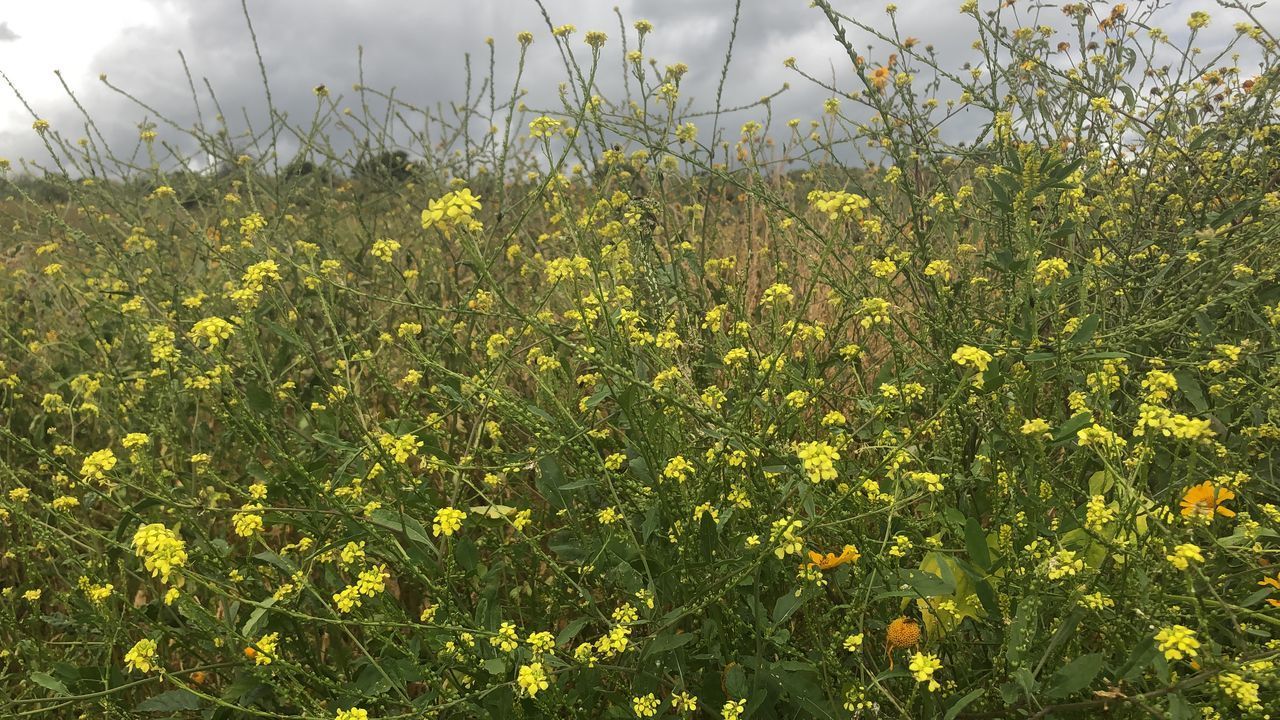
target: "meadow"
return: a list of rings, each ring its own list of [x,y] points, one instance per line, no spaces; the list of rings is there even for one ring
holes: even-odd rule
[[[132,149],[107,148],[93,121],[61,128],[32,111],[47,173],[4,160],[0,315],[0,714],[7,718],[153,718],[359,720],[406,718],[1174,718],[1271,718],[1280,703],[1280,365],[1280,47],[1249,5],[1232,1],[1210,15],[1145,4],[1070,3],[1051,9],[1064,29],[1022,24],[1015,4],[948,3],[984,60],[954,67],[923,41],[898,34],[893,5],[870,17],[847,17],[820,0],[809,11],[848,55],[840,88],[790,59],[797,81],[828,88],[811,121],[774,118],[769,95],[747,108],[695,111],[680,87],[690,73],[721,73],[648,57],[644,42],[664,29],[632,18],[604,31],[556,24],[491,43],[555,43],[563,60],[561,96],[539,102],[483,76],[449,109],[416,108],[374,88],[314,88],[315,115],[299,126],[276,114],[248,133],[229,132],[220,114],[193,128],[151,111]],[[848,36],[870,32],[887,51],[864,58]],[[1201,47],[1206,28],[1235,26],[1230,44]],[[598,78],[623,72],[623,93],[603,96]]]

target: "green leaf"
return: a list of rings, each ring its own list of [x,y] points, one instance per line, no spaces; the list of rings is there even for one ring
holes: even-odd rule
[[[498,676],[503,676],[507,674],[508,670],[505,660],[501,658],[491,658],[486,660],[482,663],[482,667],[491,675]]]
[[[786,620],[801,604],[804,598],[793,592],[787,592],[777,599],[773,610],[772,617],[774,624],[779,624]]]
[[[1194,712],[1191,706],[1180,694],[1175,693],[1169,695],[1168,699],[1169,711],[1169,717],[1173,720],[1194,720],[1200,715]]]
[[[153,696],[144,700],[136,706],[135,710],[141,712],[169,712],[183,710],[190,710],[201,709],[203,702],[201,698],[188,690],[184,689],[176,689]]]
[[[251,635],[253,631],[268,611],[276,602],[276,598],[272,597],[258,604],[256,608],[250,615],[244,624],[241,629],[241,634],[247,637]]]
[[[671,651],[692,642],[697,636],[693,633],[679,633],[665,632],[655,637],[645,648],[644,657],[649,657]]]
[[[991,560],[985,532],[976,518],[971,517],[966,520],[965,531],[966,552],[973,563],[984,571],[989,571],[991,564]]]
[[[1062,442],[1074,439],[1078,431],[1088,426],[1092,423],[1093,419],[1092,413],[1086,410],[1073,416],[1057,429],[1052,437],[1052,441],[1057,442]]]
[[[556,640],[556,645],[566,645],[584,628],[589,621],[588,618],[582,617],[569,622],[558,634]]]
[[[380,508],[367,518],[372,523],[395,531],[404,533],[410,540],[435,549],[435,545],[428,536],[425,527],[416,520],[384,508]]]
[[[246,400],[246,404],[249,409],[262,414],[268,413],[272,408],[272,398],[264,389],[256,384],[251,383],[245,386]]]
[[[1100,319],[1097,315],[1092,314],[1083,319],[1079,327],[1067,341],[1067,347],[1078,347],[1090,341],[1093,337],[1099,327]]]
[[[744,669],[740,664],[733,664],[728,670],[725,675],[725,687],[730,697],[736,697],[741,698],[748,696],[749,690]]]
[[[70,695],[70,692],[63,682],[46,673],[40,672],[33,672],[30,676],[31,681],[60,695]]]
[[[1142,674],[1156,657],[1158,651],[1153,638],[1147,637],[1137,643],[1130,653],[1129,657],[1115,674],[1118,679],[1125,680],[1136,678]]]
[[[469,571],[474,571],[479,562],[479,553],[476,544],[468,537],[461,537],[455,545],[454,550],[454,557],[463,569]]]
[[[1173,373],[1177,382],[1178,388],[1186,399],[1199,412],[1205,412],[1208,408],[1208,404],[1205,398],[1201,384],[1196,376],[1191,370],[1181,369]]]
[[[951,705],[943,716],[943,720],[952,720],[967,706],[984,695],[986,690],[981,688],[972,691],[959,699]]]
[[[1046,693],[1046,697],[1057,698],[1068,696],[1085,688],[1093,681],[1102,669],[1105,657],[1100,653],[1092,653],[1078,657],[1057,671],[1051,679],[1052,683],[1049,689]]]
[[[923,598],[943,596],[953,594],[957,588],[954,576],[948,579],[933,573],[911,568],[899,570],[896,576],[891,578],[889,586],[896,589],[880,592],[875,599],[882,599],[892,597],[914,597]],[[898,589],[901,585],[906,585],[908,589]]]

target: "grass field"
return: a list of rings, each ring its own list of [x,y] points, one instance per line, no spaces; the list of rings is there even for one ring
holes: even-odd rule
[[[1206,14],[1075,2],[1055,10],[1067,30],[1016,26],[1007,9],[952,8],[986,61],[956,68],[895,28],[893,13],[848,18],[819,0],[813,13],[848,51],[845,85],[807,120],[774,119],[768,99],[735,114],[694,114],[680,90],[687,73],[719,70],[650,63],[643,41],[663,28],[627,21],[627,37],[560,26],[496,42],[559,44],[565,78],[559,105],[486,84],[446,117],[366,89],[315,88],[316,115],[302,128],[275,116],[251,137],[154,121],[126,153],[35,117],[48,175],[6,171],[0,292],[0,710],[3,717],[381,720],[392,718],[1271,718],[1280,704],[1280,369],[1280,141],[1277,39],[1242,5]],[[1194,48],[1207,24],[1237,25],[1232,46]],[[857,29],[894,50],[864,59],[845,38]],[[624,96],[601,97],[597,79],[620,68],[629,73]],[[215,161],[197,170],[174,160],[178,146]],[[362,140],[348,151],[324,130],[341,124]],[[794,66],[798,81],[822,84],[823,71]]]

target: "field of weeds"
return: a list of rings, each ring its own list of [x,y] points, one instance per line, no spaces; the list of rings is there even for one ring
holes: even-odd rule
[[[302,128],[277,115],[249,136],[153,122],[128,152],[111,152],[92,131],[32,120],[49,153],[36,177],[5,161],[0,310],[0,712],[4,717],[385,720],[397,718],[1269,718],[1280,697],[1280,483],[1280,285],[1280,75],[1276,37],[1243,4],[1206,13],[1081,2],[1052,9],[1066,30],[1018,24],[1010,8],[949,7],[986,60],[956,68],[895,28],[894,13],[852,18],[818,0],[810,11],[848,55],[839,88],[790,60],[798,81],[829,86],[816,120],[776,120],[765,97],[726,130],[725,113],[695,113],[680,89],[689,68],[646,55],[647,21],[604,32],[556,25],[496,42],[557,44],[564,60],[561,98],[544,105],[484,81],[446,116],[368,89],[315,88],[315,116]],[[893,53],[863,58],[845,38],[850,30],[875,34]],[[1237,26],[1231,46],[1198,47],[1209,23]],[[625,96],[600,95],[599,76],[627,71]],[[185,143],[216,162],[197,170],[175,149]],[[291,160],[274,154],[282,137],[303,148]],[[362,140],[336,150],[339,126]],[[422,129],[393,143],[393,124]],[[960,113],[972,132],[951,141]]]

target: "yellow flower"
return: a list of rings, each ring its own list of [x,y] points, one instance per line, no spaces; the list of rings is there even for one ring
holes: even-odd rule
[[[167,583],[170,575],[175,569],[183,567],[188,557],[185,548],[185,543],[171,530],[161,523],[142,525],[134,534],[133,544],[136,555],[144,560],[144,564],[153,577],[160,574],[161,582]]]
[[[214,316],[204,318],[196,322],[190,330],[189,335],[194,342],[204,341],[210,347],[214,347],[222,341],[228,340],[234,333],[235,329],[231,323],[222,318]]]
[[[260,638],[252,648],[246,648],[246,654],[253,658],[256,665],[267,665],[271,663],[275,655],[279,639],[279,632],[272,632]],[[256,650],[251,656],[249,650]]]
[[[531,698],[536,696],[538,692],[549,689],[549,681],[543,664],[538,661],[519,667],[517,682],[521,692]]]
[[[909,665],[909,669],[916,681],[922,683],[927,682],[929,691],[938,691],[941,686],[933,677],[934,673],[943,666],[940,660],[936,655],[917,652],[912,656]]]
[[[1200,642],[1195,637],[1195,632],[1181,624],[1161,629],[1154,637],[1158,645],[1158,649],[1163,653],[1166,660],[1178,660],[1196,657]]]
[[[984,372],[988,367],[992,359],[992,355],[984,350],[973,346],[963,345],[953,352],[951,357],[952,361],[961,366],[971,366],[980,372]]]
[[[1204,558],[1199,547],[1193,544],[1181,544],[1175,547],[1172,553],[1166,556],[1167,561],[1171,563],[1174,567],[1180,570],[1187,570],[1191,562],[1204,562]]]
[[[144,673],[150,672],[159,667],[156,660],[157,650],[157,642],[150,639],[143,639],[136,642],[133,646],[124,656],[126,667],[131,670],[137,670]]]
[[[352,707],[348,709],[339,709],[336,714],[334,720],[369,720],[369,715],[366,710],[356,707]]]
[[[833,446],[826,442],[819,441],[798,444],[796,452],[810,481],[815,484],[823,480],[833,480],[839,477],[833,463],[842,458]]]
[[[659,702],[654,693],[649,693],[643,696],[636,696],[632,698],[632,704],[633,710],[636,716],[642,718],[652,717],[656,716]]]
[[[83,461],[80,473],[85,480],[105,480],[105,473],[114,468],[117,463],[117,459],[108,447],[94,452],[87,456]]]
[[[451,536],[462,527],[462,521],[466,516],[467,512],[451,507],[445,507],[436,512],[433,524],[433,535],[437,537],[443,535],[447,537]]]
[[[844,649],[849,652],[857,652],[863,645],[864,641],[864,637],[863,633],[858,633],[856,634],[848,635],[843,642]]]

